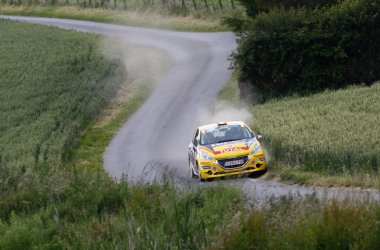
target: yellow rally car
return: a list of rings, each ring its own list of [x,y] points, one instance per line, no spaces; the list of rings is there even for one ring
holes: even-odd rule
[[[246,124],[240,121],[232,121],[230,122],[224,122],[202,126],[197,128],[194,134],[193,139],[189,146],[189,151],[188,155],[191,172],[193,178],[198,178],[202,181],[208,179],[228,176],[240,174],[250,174],[261,171],[265,172],[267,168],[264,151],[259,142],[260,136],[255,136],[254,134]]]

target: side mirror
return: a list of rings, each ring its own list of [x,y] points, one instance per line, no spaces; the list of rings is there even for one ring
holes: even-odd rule
[[[262,135],[258,135],[256,136],[257,140],[261,140],[262,139]]]
[[[188,149],[192,149],[193,147],[193,143],[190,143],[188,147]]]

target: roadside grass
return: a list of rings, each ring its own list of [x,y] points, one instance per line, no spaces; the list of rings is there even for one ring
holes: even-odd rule
[[[0,227],[0,249],[66,249],[70,248],[79,249],[108,249],[113,248],[132,249],[166,249],[171,248],[194,249],[205,248],[215,243],[223,234],[236,212],[241,210],[243,202],[237,190],[221,186],[182,192],[175,188],[169,183],[161,184],[129,185],[125,182],[116,183],[101,173],[77,168],[72,170],[68,169],[61,174],[53,173],[43,176],[39,173],[32,173],[33,177],[29,176],[28,187],[18,188],[16,197],[0,201],[1,212]],[[7,208],[6,204],[13,205]]]
[[[0,14],[9,15],[34,16],[84,20],[133,26],[175,30],[180,31],[197,31],[201,32],[210,31],[227,31],[229,28],[220,23],[220,17],[210,15],[203,18],[198,18],[193,16],[167,15],[160,14],[152,10],[139,11],[137,10],[117,10],[98,8],[83,8],[75,6],[58,6],[54,7],[32,6],[28,6],[0,5]]]
[[[222,100],[227,102],[231,104],[232,106],[236,107],[240,107],[242,104],[240,98],[240,94],[238,86],[238,71],[234,71],[229,80],[219,92],[218,95],[218,100]]]
[[[298,166],[286,165],[280,161],[274,161],[271,165],[271,172],[269,172],[267,178],[270,179],[275,179],[292,184],[303,184],[316,186],[335,187],[350,187],[373,188],[380,189],[379,178],[380,178],[377,173],[367,172],[366,171],[354,173],[347,172],[339,173],[333,175],[329,174],[308,171],[302,170],[302,168]]]
[[[255,208],[247,215],[241,218],[240,223],[236,226],[228,230],[217,246],[212,247],[212,249],[378,249],[380,246],[380,208],[378,203],[369,201],[361,203],[355,202],[349,199],[339,202],[327,202],[318,200],[312,197],[305,199],[297,199],[290,197],[277,200],[273,200],[266,208]]]

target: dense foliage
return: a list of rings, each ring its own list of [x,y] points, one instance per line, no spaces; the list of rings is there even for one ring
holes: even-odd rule
[[[273,9],[280,8],[290,9],[291,8],[299,8],[303,7],[311,9],[317,8],[321,8],[326,6],[330,6],[335,4],[340,0],[238,0],[245,8],[246,15],[252,18],[254,18],[258,13],[263,12],[267,12]]]
[[[60,165],[64,156],[74,143],[76,138],[86,125],[115,94],[118,86],[122,82],[124,75],[123,66],[119,63],[110,61],[103,56],[97,47],[98,38],[93,35],[81,33],[74,31],[65,31],[48,27],[0,20],[0,114],[0,177],[4,177],[15,171],[24,171],[30,167],[51,167]],[[7,184],[0,181],[0,187]]]
[[[253,127],[263,135],[265,144],[273,158],[281,161],[295,168],[301,168],[304,172],[321,173],[327,175],[334,175],[338,173],[361,174],[368,174],[373,175],[379,173],[380,157],[380,143],[379,139],[380,131],[379,121],[380,109],[380,82],[368,87],[353,87],[343,90],[331,91],[301,98],[286,98],[271,101],[261,105],[254,106],[252,110],[254,119]],[[293,170],[289,169],[290,175]]]
[[[233,66],[241,71],[239,86],[243,97],[250,98],[249,93],[258,89],[266,96],[276,96],[294,93],[305,94],[317,92],[324,89],[334,89],[353,84],[369,84],[380,78],[379,66],[380,62],[380,32],[379,28],[380,20],[380,0],[347,0],[328,8],[316,9],[288,9],[278,8],[258,14],[253,20],[249,20],[243,23],[237,21],[233,23],[238,36],[238,48],[233,57]]]
[[[293,8],[297,8],[304,7],[312,9],[315,8],[319,8],[333,5],[339,2],[339,0],[257,0],[253,1],[250,1],[255,3],[260,9],[264,10],[268,10],[276,8],[284,8],[288,9]],[[247,0],[239,0],[242,1],[249,1]]]

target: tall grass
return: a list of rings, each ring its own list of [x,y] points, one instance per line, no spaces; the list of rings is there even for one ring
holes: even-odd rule
[[[0,249],[50,248],[101,249],[119,248],[128,249],[166,249],[170,248],[197,249],[209,246],[217,241],[221,236],[237,211],[241,209],[243,203],[237,190],[222,186],[185,192],[178,191],[169,182],[165,185],[157,184],[147,184],[143,186],[131,186],[124,182],[115,183],[104,175],[78,170],[66,170],[64,174],[35,175],[28,180],[27,187],[19,187],[16,195],[5,196],[0,202],[1,217],[0,222]]]
[[[349,174],[378,174],[380,161],[380,142],[379,138],[380,132],[379,120],[380,114],[380,83],[376,83],[371,87],[354,87],[337,91],[327,91],[323,93],[301,98],[291,97],[271,101],[262,105],[254,106],[252,110],[254,118],[253,127],[264,136],[264,142],[273,158],[289,165],[297,167],[301,171],[331,175],[344,173]]]
[[[296,200],[293,198],[283,198],[285,199],[275,200],[266,208],[254,208],[246,217],[242,217],[239,226],[227,231],[222,241],[215,249],[379,249],[380,245],[380,205],[373,203],[365,203],[356,204],[349,200],[342,203],[333,202],[329,203],[323,203],[313,198],[309,198],[304,200]]]

